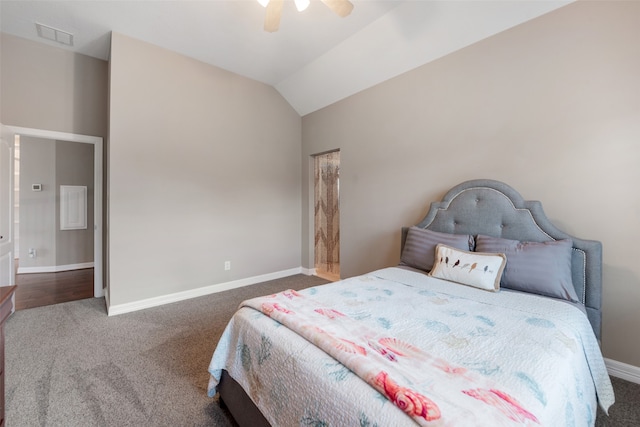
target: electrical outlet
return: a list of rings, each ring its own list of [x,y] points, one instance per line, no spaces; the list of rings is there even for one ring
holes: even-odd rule
[[[224,269],[226,270],[230,270],[231,268],[231,262],[229,261],[225,261],[224,265]]]

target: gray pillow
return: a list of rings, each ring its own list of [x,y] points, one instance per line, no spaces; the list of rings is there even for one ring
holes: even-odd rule
[[[514,240],[478,235],[476,239],[476,251],[483,252],[504,253],[508,259],[501,280],[501,287],[578,302],[579,300],[572,282],[571,266],[572,256],[572,243],[570,239],[542,242],[522,242]]]
[[[401,265],[405,265],[429,272],[433,267],[436,249],[437,244],[443,244],[455,248],[467,251],[473,250],[474,243],[474,239],[472,235],[461,235],[437,232],[413,226],[409,228],[401,258]]]

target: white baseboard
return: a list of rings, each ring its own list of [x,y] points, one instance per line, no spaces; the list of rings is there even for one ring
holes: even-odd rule
[[[54,273],[58,272],[85,269],[94,267],[94,262],[89,262],[85,263],[73,264],[52,266],[32,267],[18,267],[16,274],[22,274],[45,273]]]
[[[316,270],[315,268],[309,269],[302,267],[301,268],[301,273],[308,276],[312,276],[316,274]]]
[[[621,362],[605,358],[605,364],[610,375],[619,378],[638,384],[640,384],[640,367],[638,367]]]
[[[108,306],[108,315],[112,316],[127,313],[193,298],[242,287],[303,273],[302,267],[299,267],[291,269],[242,279],[203,287],[186,291],[171,294],[128,303]]]

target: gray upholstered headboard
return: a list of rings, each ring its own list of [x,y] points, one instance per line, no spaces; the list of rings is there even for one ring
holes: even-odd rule
[[[572,268],[572,280],[578,296],[585,306],[589,320],[598,339],[601,333],[602,269],[602,244],[597,241],[579,239],[556,228],[545,215],[540,201],[525,201],[519,193],[509,186],[501,182],[493,180],[473,180],[461,183],[448,191],[440,202],[433,202],[426,216],[417,226],[435,231],[458,234],[485,235],[523,241],[539,242],[563,239],[571,239],[573,243]],[[402,229],[402,249],[405,243],[408,227]]]

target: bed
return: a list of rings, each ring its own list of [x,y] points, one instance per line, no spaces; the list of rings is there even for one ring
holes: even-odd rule
[[[602,248],[600,242],[573,237],[555,227],[547,218],[539,201],[525,201],[517,191],[502,182],[491,180],[471,180],[451,188],[440,202],[433,202],[425,218],[416,225],[401,229],[401,265],[313,288],[293,290],[245,301],[229,322],[211,359],[208,395],[218,394],[240,426],[339,425],[381,426],[424,425],[452,426],[456,425],[497,426],[521,425],[594,426],[598,403],[605,413],[615,399],[600,350],[602,281]]]

